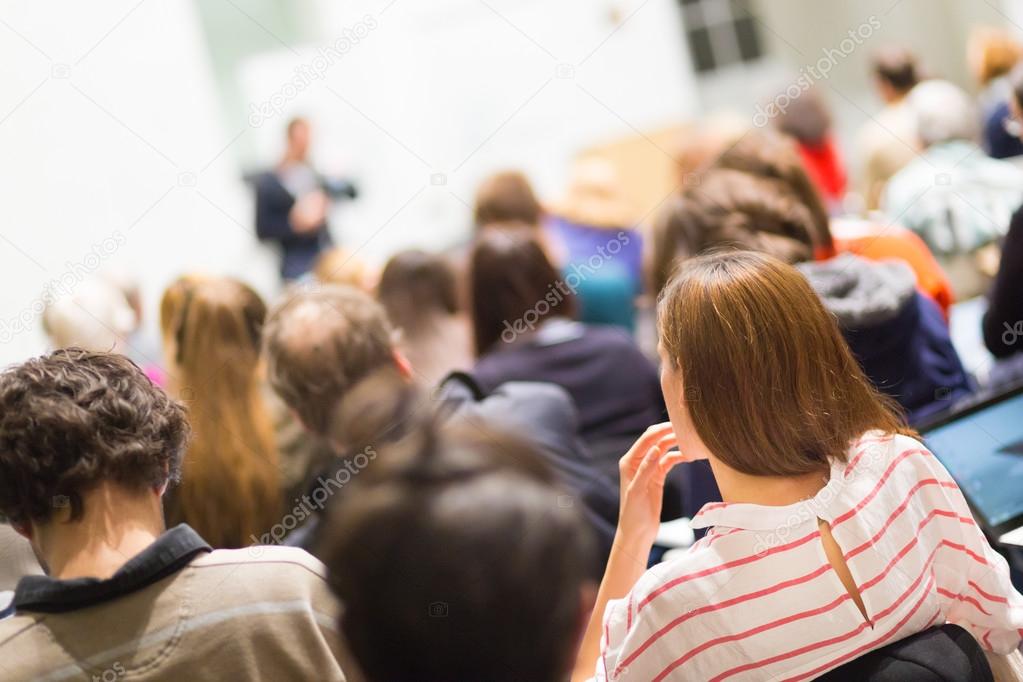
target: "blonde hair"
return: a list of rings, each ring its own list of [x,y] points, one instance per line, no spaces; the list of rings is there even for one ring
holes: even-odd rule
[[[161,322],[170,370],[170,389],[187,404],[194,437],[185,456],[180,486],[173,492],[168,504],[169,522],[187,522],[214,547],[241,547],[249,544],[278,521],[281,502],[278,457],[271,423],[261,396],[260,337],[267,307],[257,293],[248,286],[230,278],[185,276],[172,283],[161,301]]]
[[[985,85],[994,79],[1007,74],[1023,55],[1023,47],[1009,31],[1001,27],[987,26],[977,26],[971,30],[968,41],[968,49],[976,77],[981,84]]]

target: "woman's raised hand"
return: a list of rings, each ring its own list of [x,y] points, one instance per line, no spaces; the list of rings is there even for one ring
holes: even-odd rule
[[[649,427],[619,462],[620,478],[620,507],[618,531],[622,538],[637,547],[649,547],[653,542],[659,527],[665,477],[672,468],[687,459],[677,450],[678,444],[670,421]]]

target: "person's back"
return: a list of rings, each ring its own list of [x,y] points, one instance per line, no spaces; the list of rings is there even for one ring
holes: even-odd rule
[[[402,424],[402,437],[383,441],[360,409],[349,408],[360,423],[355,429],[339,422],[340,433],[351,440],[354,429],[382,445],[377,463],[352,483],[354,493],[338,500],[324,533],[324,554],[330,568],[331,584],[345,605],[339,624],[365,677],[372,682],[411,682],[445,680],[452,682],[554,682],[565,679],[583,618],[592,600],[592,540],[579,511],[528,442],[482,424],[460,420],[441,425],[409,395],[369,384],[349,400],[377,403],[370,411],[383,418],[378,424]],[[360,437],[352,443],[357,449],[364,442]]]
[[[334,655],[340,654],[339,640],[331,626],[336,611],[318,562],[300,550],[254,547],[244,550],[212,552],[207,542],[185,524],[165,530],[161,500],[169,482],[178,480],[190,430],[184,407],[169,398],[126,357],[71,348],[13,365],[0,375],[0,516],[30,542],[47,575],[22,577],[15,590],[13,616],[0,622],[0,672],[5,679],[60,679],[115,676],[143,680],[344,678]]]
[[[272,547],[212,551],[188,526],[178,526],[106,581],[61,581],[42,576],[23,580],[15,596],[16,616],[0,621],[0,668],[6,680],[71,679],[94,676],[99,679],[172,680],[226,680],[345,679],[336,660],[341,654],[336,626],[337,602],[328,590],[323,566],[309,554],[296,548]]]
[[[663,410],[656,370],[624,330],[607,326],[587,325],[562,318],[552,318],[541,325],[530,337],[505,344],[480,358],[473,369],[473,375],[488,391],[507,381],[545,381],[560,385],[571,395],[579,411],[581,435],[588,440],[618,436],[637,435],[651,424],[661,420]]]
[[[966,627],[987,651],[1005,656],[1017,647],[1023,622],[1023,597],[1012,586],[1006,561],[988,544],[956,483],[859,369],[834,319],[803,275],[776,258],[749,252],[725,252],[698,257],[683,264],[659,299],[661,382],[671,422],[649,429],[622,459],[622,502],[617,533],[591,622],[581,646],[574,679],[742,679],[808,680],[878,648],[947,621]],[[658,493],[668,472],[680,462],[708,459],[724,501],[704,505],[692,524],[710,531],[684,555],[647,570],[634,557],[645,555],[657,533]]]
[[[1023,607],[1023,599],[1009,584],[1006,562],[987,544],[955,482],[931,453],[913,438],[870,432],[848,450],[848,463],[832,462],[829,484],[810,500],[785,506],[723,503],[708,505],[694,518],[693,526],[711,529],[685,556],[650,570],[630,593],[628,602],[618,602],[607,618],[612,641],[622,643],[605,653],[616,668],[647,679],[678,669],[693,679],[765,678],[809,679],[883,645],[947,621],[965,626],[987,649],[1006,654],[1016,646],[1023,615],[1009,611]],[[827,523],[854,579],[867,616],[863,615],[826,556],[819,519]]]

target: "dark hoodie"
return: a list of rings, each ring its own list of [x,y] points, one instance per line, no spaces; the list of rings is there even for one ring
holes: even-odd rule
[[[951,342],[948,329],[938,307],[916,290],[915,275],[907,265],[898,261],[869,261],[847,253],[827,261],[807,263],[798,266],[838,321],[846,340],[865,373],[878,389],[895,399],[905,410],[908,421],[913,424],[947,408],[971,392],[969,379]]]

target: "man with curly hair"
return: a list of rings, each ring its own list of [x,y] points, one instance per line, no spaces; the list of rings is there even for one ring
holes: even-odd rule
[[[21,578],[13,600],[14,615],[0,622],[0,679],[130,678],[139,680],[190,679],[345,679],[336,658],[341,651],[335,628],[337,606],[327,587],[322,565],[300,549],[276,547],[213,551],[187,524],[165,530],[161,498],[169,482],[177,481],[190,431],[184,407],[173,401],[124,356],[70,348],[32,359],[0,372],[0,516],[29,540],[47,575]]]

